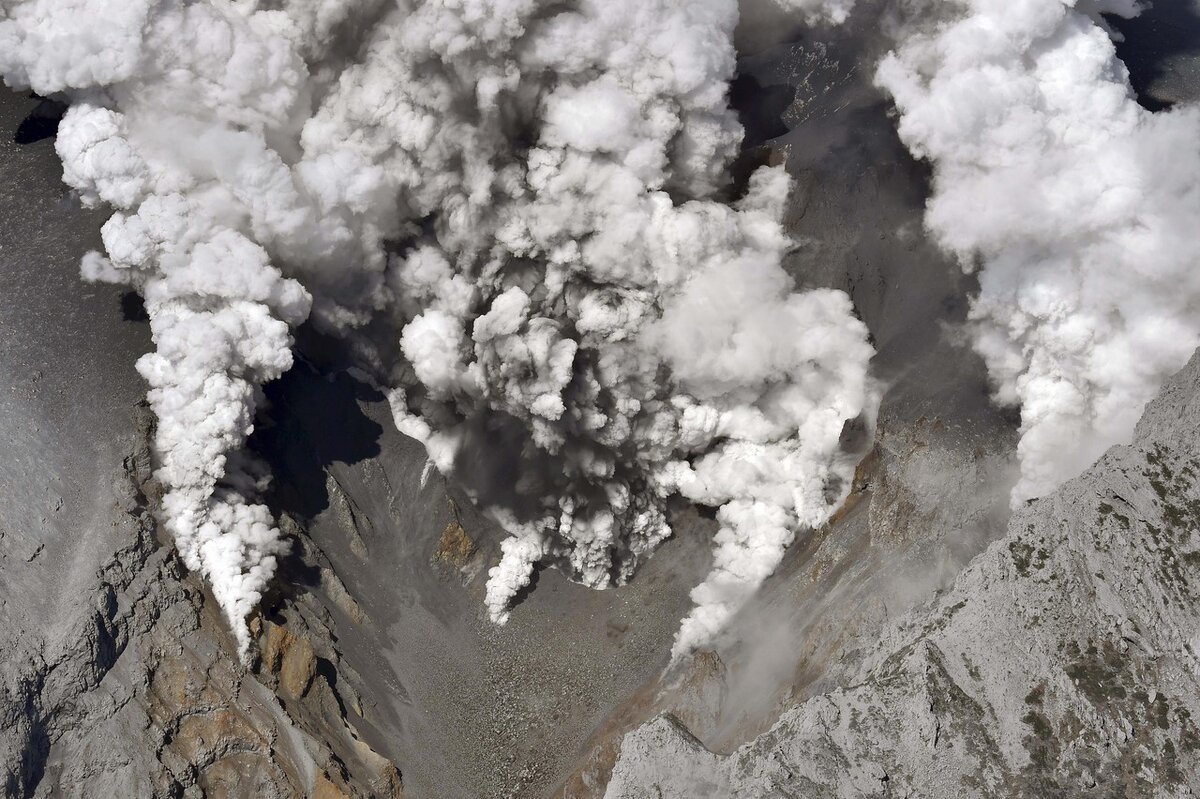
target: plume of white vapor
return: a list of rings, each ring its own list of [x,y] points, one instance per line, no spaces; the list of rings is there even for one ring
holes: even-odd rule
[[[1200,338],[1200,109],[1190,107],[1152,114],[1137,104],[1098,12],[1136,14],[1133,0],[1081,4],[1059,0],[954,0],[939,7],[950,19],[911,35],[880,66],[876,80],[891,93],[900,112],[900,134],[914,154],[930,159],[935,168],[934,190],[928,206],[927,225],[944,247],[957,254],[965,265],[980,268],[981,293],[972,308],[975,346],[986,360],[1001,401],[1022,407],[1021,478],[1014,491],[1014,502],[1042,494],[1077,473],[1112,444],[1128,439],[1144,406],[1166,377],[1184,365]]]
[[[792,40],[800,28],[805,26],[821,29],[846,23],[857,4],[857,0],[738,0],[740,18],[736,37],[739,50],[745,55],[761,52],[785,41]]]
[[[237,454],[251,428],[257,387],[289,366],[289,329],[313,310],[316,322],[346,334],[388,384],[397,425],[424,443],[437,469],[460,474],[512,535],[488,581],[487,604],[497,622],[540,562],[596,588],[621,581],[669,534],[665,502],[674,494],[720,509],[716,564],[676,642],[676,655],[706,642],[774,568],[797,530],[823,523],[847,492],[855,458],[838,444],[844,426],[873,412],[866,331],[840,291],[795,292],[780,262],[789,244],[780,228],[789,182],[781,169],[762,169],[733,205],[718,201],[742,132],[726,102],[737,8],[735,0],[576,0],[334,1],[115,4],[101,25],[81,24],[96,8],[67,0],[30,0],[12,6],[0,22],[0,71],[8,81],[74,100],[58,141],[66,179],[86,199],[119,209],[104,230],[107,256],[88,259],[86,276],[132,283],[145,295],[158,351],[141,362],[157,413],[167,519],[189,566],[205,572],[245,647],[244,619],[269,578],[282,543]],[[497,429],[516,445],[505,474],[476,476],[469,468]]]
[[[85,278],[131,284],[143,294],[157,350],[137,362],[159,421],[155,443],[160,462],[157,474],[166,489],[162,510],[186,566],[204,574],[232,626],[244,657],[250,642],[245,620],[275,571],[276,557],[287,549],[266,507],[253,501],[263,478],[239,453],[251,429],[259,386],[291,367],[290,328],[307,317],[311,300],[304,288],[272,266],[265,245],[306,225],[304,204],[288,189],[292,176],[267,139],[295,127],[291,113],[302,104],[306,69],[285,36],[288,20],[266,14],[244,14],[217,5],[125,0],[118,2],[36,1],[5,4],[0,23],[0,73],[11,86],[30,87],[42,94],[64,93],[73,103],[61,125],[56,147],[64,163],[64,178],[88,204],[106,203],[118,210],[102,228],[108,258],[95,253],[83,261]]]
[[[752,8],[756,5],[767,4],[772,4],[781,10],[800,17],[808,22],[829,22],[835,24],[845,23],[858,0],[748,0],[742,1]]]
[[[848,488],[853,462],[837,446],[844,425],[869,409],[866,332],[841,292],[794,294],[779,261],[787,244],[779,224],[788,191],[781,169],[756,173],[747,196],[733,207],[711,201],[741,135],[724,96],[734,65],[731,37],[737,9],[725,0],[683,4],[660,2],[578,2],[570,11],[541,18],[530,2],[483,6],[476,15],[449,14],[441,5],[422,5],[396,25],[383,24],[362,65],[348,71],[305,133],[308,153],[385,166],[414,216],[435,217],[438,225],[393,262],[403,354],[412,371],[391,394],[399,428],[425,443],[438,469],[452,471],[459,456],[471,457],[473,423],[481,414],[507,420],[525,441],[519,468],[537,505],[521,517],[503,510],[495,514],[512,533],[488,582],[487,605],[498,622],[539,561],[550,562],[595,588],[622,581],[669,533],[663,502],[674,493],[723,509],[716,571],[696,592],[698,607],[679,635],[677,654],[704,642],[775,566],[798,527],[822,523]],[[527,150],[513,150],[513,127],[536,130]],[[378,86],[400,87],[380,103]]]

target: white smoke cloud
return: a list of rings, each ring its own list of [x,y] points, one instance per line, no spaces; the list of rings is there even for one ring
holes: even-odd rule
[[[836,24],[845,23],[858,0],[755,0],[748,5],[770,3],[790,14],[796,15],[808,22],[830,22]]]
[[[91,254],[81,266],[85,278],[126,283],[137,288],[145,299],[157,350],[137,362],[159,421],[156,444],[164,487],[163,514],[186,566],[203,574],[231,623],[243,655],[251,643],[244,621],[274,574],[277,556],[287,549],[266,507],[253,501],[263,484],[260,469],[239,452],[252,428],[259,387],[292,366],[290,328],[307,318],[311,301],[307,290],[274,267],[265,245],[290,222],[302,225],[300,203],[286,201],[289,170],[265,139],[289,128],[308,74],[285,40],[271,34],[277,20],[204,5],[149,2],[81,3],[66,0],[7,3],[0,19],[0,71],[8,84],[47,94],[64,91],[73,104],[61,124],[56,146],[64,164],[64,178],[88,205],[107,203],[118,211],[102,228],[107,257]]]
[[[900,134],[915,155],[931,159],[936,173],[926,224],[943,246],[980,271],[981,292],[971,308],[976,347],[986,361],[1001,401],[1021,405],[1021,480],[1014,490],[1014,502],[1043,494],[1080,471],[1112,444],[1129,439],[1141,410],[1165,378],[1181,367],[1200,342],[1200,251],[1194,234],[1200,227],[1200,109],[1188,107],[1154,114],[1139,107],[1098,12],[1132,15],[1138,9],[1132,0],[1078,4],[1056,0],[954,0],[938,8],[949,19],[918,29],[882,62],[876,78],[893,96],[900,113]]]
[[[821,29],[846,23],[858,4],[856,0],[738,0],[740,18],[736,35],[737,46],[742,55],[760,53],[784,42],[793,41],[804,27],[819,29],[815,36],[822,36]]]
[[[596,588],[622,581],[670,534],[665,504],[673,494],[720,509],[715,566],[675,644],[676,655],[705,643],[775,567],[797,531],[823,523],[848,491],[855,459],[838,443],[846,424],[871,415],[875,398],[866,370],[872,349],[846,295],[831,290],[796,293],[780,262],[789,244],[781,228],[789,181],[781,169],[760,169],[736,204],[720,201],[742,132],[726,100],[738,13],[734,0],[416,1],[320,0],[118,4],[102,25],[81,24],[94,10],[66,0],[32,0],[8,5],[0,22],[0,71],[10,84],[63,93],[73,102],[57,142],[66,180],[86,200],[118,209],[103,231],[106,252],[84,262],[85,277],[131,283],[145,296],[157,350],[139,363],[157,413],[165,517],[187,565],[206,576],[246,650],[245,618],[269,581],[284,543],[257,495],[260,472],[238,455],[252,427],[259,387],[290,367],[290,329],[307,318],[347,337],[386,384],[398,428],[424,443],[436,468],[460,476],[511,535],[489,577],[486,605],[499,623],[540,562]],[[480,468],[497,436],[509,442],[504,469]],[[45,52],[58,40],[70,59]]]

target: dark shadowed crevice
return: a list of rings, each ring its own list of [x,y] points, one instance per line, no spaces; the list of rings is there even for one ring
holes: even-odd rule
[[[343,371],[324,374],[300,355],[294,367],[280,378],[264,387],[265,404],[257,416],[255,430],[247,442],[248,450],[268,464],[272,478],[266,501],[276,519],[284,526],[284,514],[307,525],[330,505],[329,469],[334,463],[354,464],[380,455],[383,428],[364,414],[360,403],[381,401],[382,395],[364,382]],[[306,561],[299,547],[295,546],[279,559],[279,578],[273,588],[284,593],[320,585],[320,570]]]
[[[363,412],[360,403],[383,401],[383,395],[363,381],[346,372],[337,372],[327,376],[320,373],[302,357],[298,357],[295,366],[280,378],[264,387],[266,406],[259,415],[255,431],[248,443],[250,450],[268,463],[274,476],[269,503],[275,513],[286,512],[297,518],[310,520],[328,507],[327,468],[335,463],[353,464],[379,456],[382,427]]]
[[[1200,74],[1200,10],[1191,0],[1159,0],[1132,20],[1109,15],[1106,20],[1118,34],[1116,45],[1117,54],[1129,70],[1130,82],[1140,105],[1153,112],[1167,110],[1179,101],[1175,84],[1186,83],[1194,87]]]
[[[135,291],[131,290],[123,293],[120,298],[121,313],[123,321],[139,323],[149,323],[149,317],[142,297]]]
[[[787,133],[789,129],[784,119],[784,115],[796,98],[796,88],[785,84],[773,84],[763,85],[755,75],[742,73],[730,83],[729,100],[731,108],[736,112],[745,132],[743,146],[747,148],[755,147]]]
[[[18,124],[13,136],[13,140],[16,144],[25,145],[52,138],[57,134],[59,125],[67,108],[66,104],[50,99],[41,99],[37,106]]]
[[[759,168],[771,164],[772,151],[767,143],[787,133],[788,129],[784,116],[795,100],[796,94],[795,88],[784,83],[768,83],[764,85],[757,76],[748,72],[740,72],[730,85],[729,102],[744,130],[744,135],[740,152],[729,168],[730,184],[724,199],[732,201],[745,195],[748,188],[750,176]]]

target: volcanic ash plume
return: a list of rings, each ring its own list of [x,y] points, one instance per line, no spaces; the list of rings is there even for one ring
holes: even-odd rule
[[[941,7],[952,19],[909,36],[881,65],[877,80],[892,94],[901,113],[900,133],[913,152],[934,162],[935,182],[926,222],[943,246],[980,271],[981,292],[973,307],[975,346],[986,360],[1000,400],[1022,408],[1021,476],[1013,501],[1040,495],[1082,470],[1112,444],[1128,440],[1142,409],[1166,377],[1183,366],[1200,341],[1200,253],[1194,233],[1200,228],[1200,109],[1184,108],[1152,114],[1137,104],[1103,23],[1064,1],[956,0]],[[1130,15],[1137,10],[1131,0],[1087,4],[1094,11]]]
[[[858,0],[751,0],[742,4],[753,8],[756,4],[765,3],[770,3],[782,10],[811,22],[819,22],[824,21],[840,24],[846,21]]]
[[[742,133],[726,102],[738,8],[732,0],[358,2],[117,3],[109,10],[62,0],[28,0],[0,16],[0,71],[8,82],[72,100],[58,143],[66,179],[86,200],[118,209],[103,231],[107,255],[88,258],[84,276],[133,284],[145,297],[158,351],[139,362],[157,414],[167,522],[189,567],[204,573],[246,647],[245,618],[270,578],[283,543],[257,495],[262,470],[238,455],[252,426],[259,386],[290,367],[290,329],[306,318],[345,337],[385,384],[399,429],[423,442],[435,467],[457,477],[511,534],[488,582],[487,605],[498,622],[541,562],[593,587],[622,582],[669,533],[666,502],[675,495],[718,509],[717,559],[676,642],[676,655],[707,642],[774,568],[797,531],[823,523],[849,489],[855,456],[839,444],[847,424],[870,421],[875,398],[866,373],[872,349],[845,293],[822,290],[796,293],[780,262],[789,245],[780,226],[789,183],[782,169],[758,170],[735,201],[725,178]]]
[[[309,316],[310,294],[273,264],[279,241],[311,227],[315,209],[272,144],[298,136],[297,108],[303,107],[309,72],[282,32],[293,32],[288,19],[272,14],[239,14],[224,5],[141,2],[83,3],[60,0],[6,4],[0,18],[0,71],[10,85],[63,96],[73,104],[61,124],[56,146],[64,164],[64,178],[88,205],[105,203],[118,210],[102,228],[107,257],[94,253],[83,261],[84,278],[130,284],[144,297],[157,350],[137,363],[157,418],[158,476],[166,490],[161,512],[186,565],[204,575],[229,619],[244,655],[250,642],[245,620],[275,572],[277,556],[287,549],[266,507],[254,501],[266,481],[262,468],[240,452],[252,427],[261,385],[291,368],[291,328]]]

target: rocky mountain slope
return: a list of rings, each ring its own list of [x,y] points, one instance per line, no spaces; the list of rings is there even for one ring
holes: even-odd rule
[[[747,115],[752,141],[769,140],[762,153],[785,162],[797,181],[787,227],[798,243],[788,267],[798,281],[847,289],[879,349],[872,367],[885,387],[871,454],[860,466],[853,494],[834,522],[797,540],[782,565],[710,653],[652,681],[604,720],[562,792],[573,799],[602,795],[623,735],[663,711],[676,715],[713,751],[729,751],[769,728],[785,708],[843,683],[853,672],[886,623],[949,584],[967,562],[1004,531],[1015,438],[1013,417],[990,403],[981,363],[959,334],[974,281],[922,235],[925,170],[911,159],[896,135],[888,105],[861,64],[864,50],[887,46],[885,41],[866,42],[852,30],[812,33],[743,61],[743,86],[735,89],[758,98]],[[763,118],[763,98],[774,98],[776,118]]]
[[[271,404],[252,443],[277,475],[271,501],[295,547],[256,627],[263,656],[252,671],[242,668],[200,582],[184,573],[155,528],[144,423],[135,408],[144,387],[131,364],[150,344],[134,298],[77,282],[75,266],[104,215],[83,213],[62,189],[50,138],[4,150],[11,229],[4,270],[13,287],[4,320],[13,345],[0,356],[15,388],[43,372],[40,392],[5,418],[19,443],[5,465],[4,497],[21,499],[30,484],[66,484],[67,509],[53,513],[54,497],[5,505],[10,557],[3,570],[10,623],[2,670],[10,685],[0,735],[11,755],[8,793],[18,796],[90,791],[102,773],[106,790],[137,795],[294,795],[329,785],[359,796],[395,790],[394,765],[412,797],[592,795],[601,790],[621,732],[662,709],[691,707],[716,739],[737,742],[775,720],[779,707],[837,680],[855,659],[846,652],[951,575],[998,530],[994,519],[1004,491],[981,495],[975,487],[1001,478],[1012,441],[1009,421],[987,403],[982,372],[972,354],[941,329],[962,319],[969,279],[920,237],[921,170],[907,158],[868,75],[853,70],[854,47],[836,53],[803,44],[771,54],[749,68],[788,101],[761,120],[760,141],[792,128],[780,144],[801,184],[790,228],[802,241],[790,267],[803,281],[849,288],[879,344],[878,372],[889,384],[877,446],[854,502],[837,524],[799,545],[711,662],[722,679],[690,680],[682,703],[660,674],[689,590],[707,570],[712,522],[680,507],[675,538],[623,589],[594,593],[546,571],[503,629],[482,617],[482,578],[496,559],[497,532],[445,481],[424,478],[421,449],[394,430],[384,397],[345,368],[335,345],[304,335],[301,365],[267,390]],[[26,616],[46,583],[60,586],[61,602],[36,618]],[[7,97],[7,130],[23,124],[38,102]],[[44,542],[55,557],[20,560]],[[779,638],[805,641],[800,651],[779,650]],[[39,319],[74,319],[51,333]],[[35,442],[16,436],[35,427],[46,432]],[[59,627],[53,647],[42,631]],[[858,223],[869,211],[876,227]]]
[[[160,491],[151,477],[150,416],[139,404],[146,388],[132,364],[151,344],[137,297],[78,280],[78,259],[98,242],[103,214],[84,211],[62,185],[53,140],[53,110],[36,99],[4,93],[0,95],[0,287],[1,428],[8,443],[0,474],[0,796],[391,796],[404,784],[409,796],[531,796],[552,788],[573,765],[577,750],[603,717],[662,667],[692,586],[708,568],[706,521],[684,510],[678,536],[636,584],[611,593],[591,591],[548,571],[503,629],[486,620],[481,591],[502,535],[440,478],[424,479],[424,451],[395,430],[385,397],[346,371],[322,341],[309,341],[305,362],[269,390],[272,409],[261,420],[253,445],[276,469],[272,506],[294,547],[254,626],[259,656],[249,669],[238,661],[228,630],[201,580],[183,570],[155,516]]]
[[[249,668],[238,662],[228,631],[201,581],[185,572],[158,528],[142,383],[131,364],[151,343],[135,297],[77,281],[77,259],[97,242],[104,214],[83,212],[63,188],[51,138],[54,110],[27,98],[0,94],[0,428],[7,446],[0,478],[0,796],[396,796],[421,797],[864,796],[1188,796],[1196,769],[1194,604],[1196,401],[1200,370],[1194,362],[1147,413],[1136,446],[1115,450],[1088,475],[1019,513],[1004,536],[1015,420],[989,403],[982,365],[957,334],[975,283],[922,234],[926,171],[906,154],[866,64],[887,41],[864,42],[850,31],[786,43],[744,60],[734,95],[755,146],[745,160],[784,160],[798,183],[787,227],[798,243],[787,266],[800,283],[848,289],[879,348],[874,370],[886,387],[873,453],[861,467],[854,495],[834,523],[802,540],[716,648],[666,675],[661,672],[690,588],[707,572],[712,521],[677,507],[676,536],[622,589],[594,593],[545,571],[502,629],[483,618],[483,577],[497,557],[498,532],[447,482],[424,475],[424,453],[394,429],[385,398],[350,369],[336,345],[301,331],[301,365],[267,389],[270,405],[251,444],[277,475],[270,502],[294,547],[254,627],[260,656]],[[1145,82],[1167,102],[1191,85],[1192,62],[1175,60],[1167,77]]]
[[[399,794],[398,770],[359,739],[329,686],[337,673],[325,667],[311,646],[268,621],[259,622],[263,659],[253,673],[241,665],[215,603],[195,577],[187,574],[161,533],[153,512],[160,493],[151,475],[150,412],[139,403],[145,389],[132,363],[150,344],[136,298],[80,283],[76,266],[83,251],[96,245],[103,214],[83,212],[62,188],[44,105],[33,99],[0,93],[0,115],[6,135],[0,142],[0,334],[0,430],[7,445],[0,461],[0,796],[386,796]]]
[[[946,594],[888,628],[855,676],[840,687],[788,710],[771,730],[726,757],[708,752],[677,720],[665,715],[625,737],[606,798],[682,797],[877,796],[964,797],[1192,796],[1200,785],[1200,539],[1200,358],[1198,354],[1146,410],[1133,445],[1116,447],[1084,475],[1014,514],[1007,535],[969,565]]]

